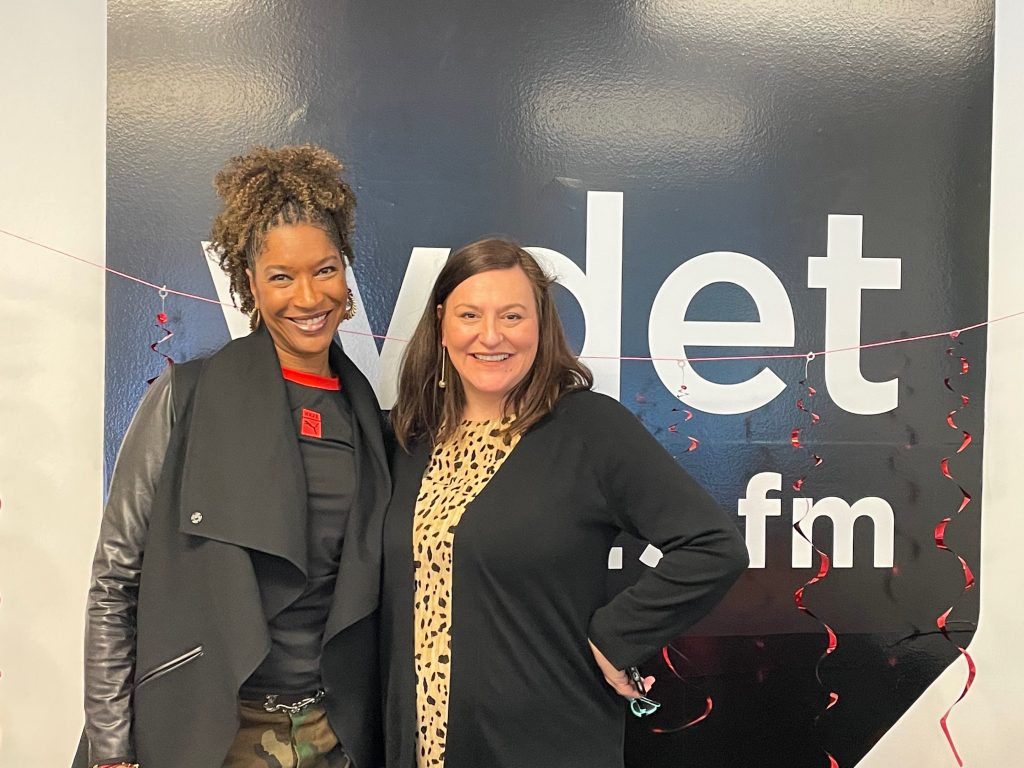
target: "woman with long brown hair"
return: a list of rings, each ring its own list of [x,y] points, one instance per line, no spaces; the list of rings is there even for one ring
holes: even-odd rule
[[[745,547],[733,523],[624,407],[591,389],[592,376],[568,348],[551,293],[552,282],[528,252],[507,240],[489,239],[469,244],[452,255],[439,274],[404,359],[392,421],[399,446],[393,464],[394,492],[385,521],[382,638],[385,655],[385,728],[388,768],[513,768],[622,768],[625,698],[640,712],[655,703],[643,694],[652,680],[626,674],[714,606],[748,563]],[[609,549],[621,530],[642,537],[661,549],[664,558],[630,587],[609,601],[605,593]]]

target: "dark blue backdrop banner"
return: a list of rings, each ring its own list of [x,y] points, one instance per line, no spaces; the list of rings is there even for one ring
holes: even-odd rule
[[[508,234],[533,249],[563,281],[558,300],[572,341],[597,372],[599,388],[617,396],[722,503],[746,537],[753,564],[724,604],[677,643],[683,684],[652,659],[665,705],[655,720],[630,723],[626,759],[630,766],[821,765],[825,748],[847,766],[855,763],[957,654],[934,625],[963,589],[961,567],[932,539],[936,523],[956,510],[962,495],[938,468],[961,442],[945,415],[961,403],[944,378],[972,396],[957,422],[975,441],[950,467],[975,501],[950,527],[948,540],[981,578],[950,616],[954,639],[966,644],[976,627],[983,572],[979,549],[986,332],[843,353],[813,359],[687,362],[609,359],[798,353],[967,326],[986,316],[993,0],[834,3],[821,0],[758,2],[428,0],[422,3],[109,1],[108,264],[159,284],[214,298],[222,288],[202,250],[217,205],[210,180],[223,161],[255,144],[318,143],[342,156],[359,199],[354,280],[365,311],[353,329],[405,337],[446,250],[488,233]],[[107,282],[107,470],[140,395],[163,362],[148,346],[161,335],[151,320],[161,305],[154,291],[112,276]],[[174,336],[163,348],[178,361],[209,352],[238,332],[238,318],[215,305],[172,297],[166,306]],[[807,602],[839,635],[839,648],[814,672],[826,641],[823,627],[794,606],[793,591],[814,575],[819,559],[792,527],[810,506],[814,543],[834,558],[828,578],[807,590]],[[388,404],[400,342],[343,333],[342,339]],[[643,542],[625,540],[610,556],[610,589],[618,589],[656,559]],[[653,734],[700,715],[710,694],[715,706],[709,719],[678,734]],[[806,370],[820,424],[796,407]],[[810,471],[810,453],[789,443],[794,427],[823,464]],[[827,689],[839,692],[841,704],[822,717]],[[968,376],[956,376],[960,354],[971,361]],[[802,493],[791,483],[807,474]]]

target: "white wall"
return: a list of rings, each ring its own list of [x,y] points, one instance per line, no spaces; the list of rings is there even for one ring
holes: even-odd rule
[[[103,284],[101,272],[0,235],[0,640],[0,766],[62,766],[70,759],[81,725],[81,642],[84,594],[102,494]],[[104,259],[105,4],[97,1],[1,0],[0,5],[0,68],[5,80],[0,137],[0,226],[96,261]],[[1020,462],[1015,435],[1024,414],[1017,389],[1024,373],[1024,317],[992,327],[989,338],[981,624],[971,648],[979,668],[977,684],[949,721],[967,765],[974,767],[1014,765],[1019,761],[1014,723],[1024,694],[1024,663],[1018,649],[1024,622],[1017,603],[1023,582],[1016,555],[1024,539],[1024,517],[1015,484]],[[1024,48],[1024,5],[1014,0],[997,1],[996,96],[990,310],[993,316],[1024,309],[1024,194],[1018,181],[1024,174]],[[959,663],[950,668],[860,765],[870,768],[891,768],[898,765],[954,766],[936,720],[961,690],[965,671]]]
[[[0,766],[67,766],[81,727],[81,665],[85,591],[102,494],[104,280],[101,271],[0,235],[0,601]],[[105,3],[94,0],[0,0],[0,215],[0,227],[94,260],[104,261],[106,24]]]

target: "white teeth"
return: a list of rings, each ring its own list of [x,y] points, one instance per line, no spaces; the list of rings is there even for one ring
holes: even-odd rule
[[[490,355],[478,354],[474,354],[475,358],[482,361],[493,362],[497,362],[502,361],[506,359],[511,355],[507,354],[498,354]]]
[[[323,313],[312,318],[298,319],[292,319],[296,324],[305,329],[310,330],[314,329],[322,325],[326,318],[327,313]]]

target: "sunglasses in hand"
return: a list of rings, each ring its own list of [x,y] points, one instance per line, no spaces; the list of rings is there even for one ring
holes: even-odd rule
[[[637,717],[643,717],[652,714],[660,707],[660,703],[651,699],[646,696],[647,691],[643,681],[643,678],[636,666],[628,667],[626,672],[634,686],[638,691],[638,695],[630,698],[630,711]]]

